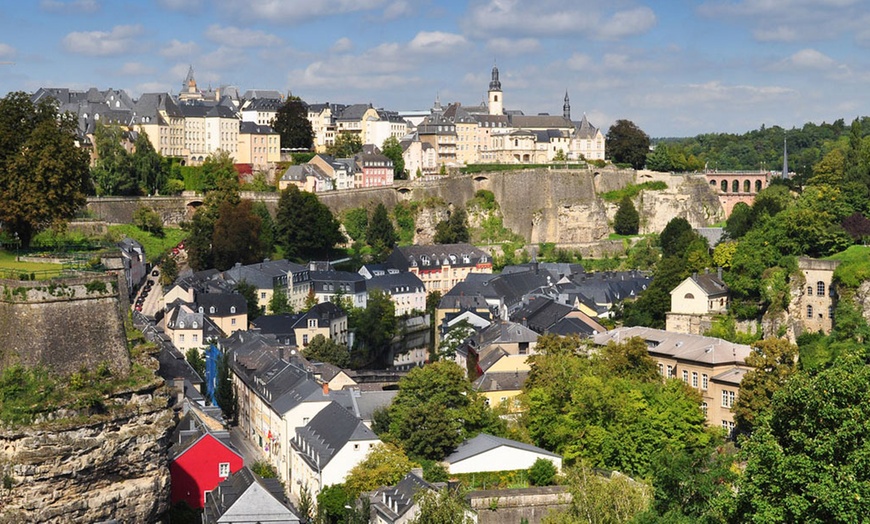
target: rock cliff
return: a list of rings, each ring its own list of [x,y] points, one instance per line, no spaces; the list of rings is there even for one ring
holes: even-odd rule
[[[156,383],[147,388],[115,396],[110,414],[86,417],[69,411],[54,413],[56,419],[21,428],[0,430],[0,446],[2,450],[2,495],[0,499],[0,522],[98,522],[110,520],[133,523],[156,522],[169,507],[169,476],[167,446],[173,416],[160,387]]]

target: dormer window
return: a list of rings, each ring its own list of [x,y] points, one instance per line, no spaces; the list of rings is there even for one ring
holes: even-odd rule
[[[204,312],[204,309],[201,305],[198,310],[200,314]]]
[[[178,324],[178,328],[180,329],[184,329],[185,327],[185,322],[183,321],[179,321]]]
[[[213,306],[211,306],[209,311],[211,315],[216,313],[216,308]]]
[[[195,320],[193,323],[192,321],[192,327],[193,329],[197,329],[198,328],[198,324]]]
[[[235,314],[236,313],[236,309],[235,306],[231,306],[230,308],[230,312],[231,314]]]

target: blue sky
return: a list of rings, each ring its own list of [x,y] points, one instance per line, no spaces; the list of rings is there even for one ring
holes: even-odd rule
[[[0,93],[41,87],[122,88],[134,96],[153,91],[178,92],[190,64],[201,87],[227,85],[294,92],[309,102],[369,103],[392,110],[428,109],[438,94],[442,103],[476,104],[485,98],[493,62],[500,69],[506,107],[530,113],[560,114],[565,90],[570,94],[573,118],[585,112],[592,123],[605,131],[617,118],[631,119],[653,137],[694,135],[705,132],[745,132],[764,125],[796,126],[870,114],[870,3],[866,0],[711,0],[705,1],[559,0],[0,0]]]

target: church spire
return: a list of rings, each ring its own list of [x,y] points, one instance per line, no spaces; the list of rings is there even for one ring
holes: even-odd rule
[[[782,179],[788,179],[789,177],[788,159],[787,146],[787,138],[784,138],[784,150],[782,174]]]
[[[501,84],[499,78],[499,72],[497,66],[493,66],[492,70],[492,74],[491,81],[489,87],[489,91],[501,91]]]
[[[570,105],[569,96],[567,90],[566,90],[563,107],[563,117],[568,120],[570,121],[571,120],[570,113]]]

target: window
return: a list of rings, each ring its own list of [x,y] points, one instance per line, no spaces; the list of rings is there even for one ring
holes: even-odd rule
[[[231,321],[231,325],[234,326],[236,325],[236,320],[237,320],[236,318],[232,318]]]
[[[692,372],[692,387],[698,388],[698,373],[696,372]]]
[[[307,346],[308,342],[308,334],[303,334],[303,346]]]
[[[687,370],[683,370],[682,373],[682,379],[684,383],[688,383],[689,378],[689,374]]]
[[[722,392],[722,407],[730,408],[734,405],[736,395],[734,391],[724,390]]]
[[[708,406],[707,402],[702,402],[701,405],[701,409],[702,411],[705,415],[706,417],[708,410]]]
[[[708,388],[708,380],[709,382],[708,375],[706,374],[702,374],[702,386],[701,386],[703,390],[707,390]]]
[[[810,319],[813,317],[813,306],[811,305],[807,305],[807,318]]]
[[[266,292],[261,292],[260,294],[260,298],[262,299],[266,299]]]
[[[734,431],[735,425],[736,424],[732,421],[722,420],[722,427],[725,431],[728,438],[732,438],[731,437]]]
[[[357,443],[355,443],[354,446],[354,451],[359,451],[360,447],[361,446]]]
[[[180,343],[184,343],[185,339],[185,335],[184,334],[180,334],[179,337],[179,341]]]
[[[193,334],[192,337],[192,342],[197,343],[198,341],[198,334]]]
[[[216,312],[216,308],[213,306],[211,306],[209,312],[211,314],[215,314]]]
[[[813,294],[813,287],[811,286],[807,286],[807,294],[808,296],[812,296]]]
[[[817,295],[822,296],[826,295],[825,294],[825,283],[822,281],[818,281],[817,284]]]
[[[667,376],[668,378],[673,377],[673,367],[670,365],[668,365],[667,368]]]
[[[311,328],[317,328],[317,320],[315,319],[309,319],[308,322],[308,327]]]
[[[663,364],[659,363],[658,366],[658,371],[661,376],[664,376],[664,368]]]
[[[230,463],[219,463],[219,477],[225,478],[229,476],[230,474]]]

